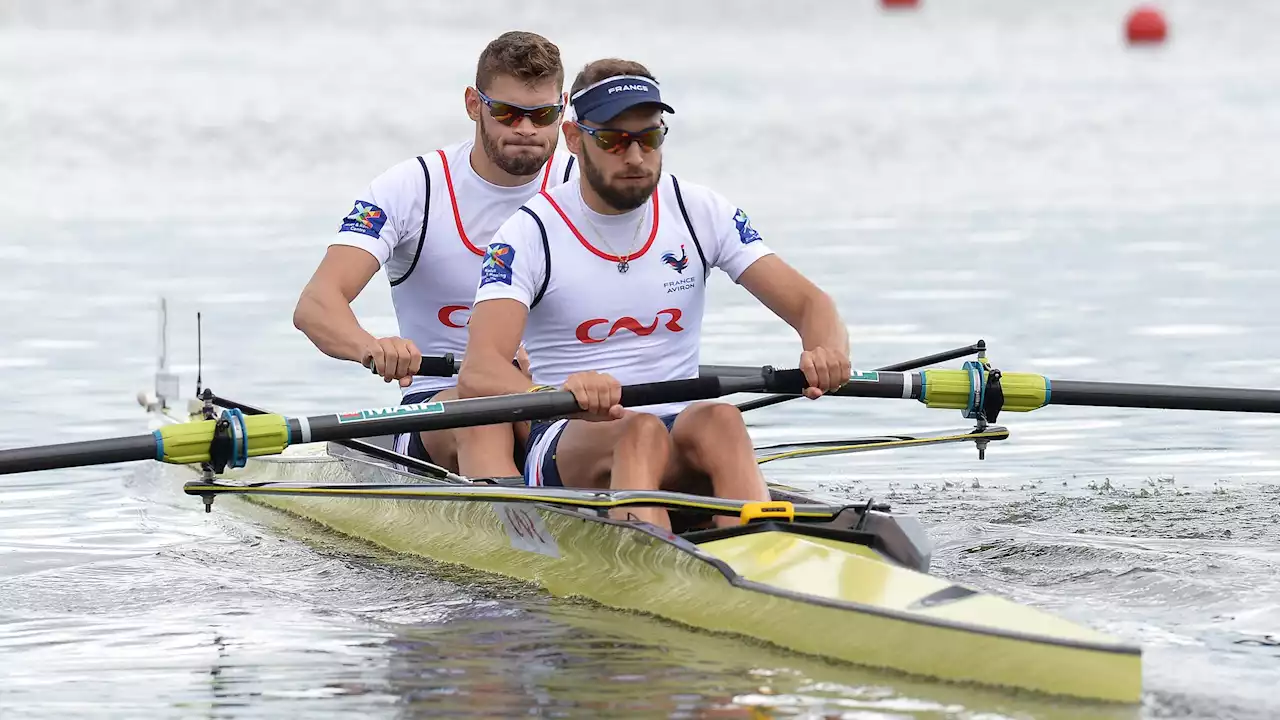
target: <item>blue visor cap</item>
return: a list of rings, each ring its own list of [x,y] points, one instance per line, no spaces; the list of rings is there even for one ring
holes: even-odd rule
[[[665,112],[674,114],[674,109],[661,100],[660,92],[657,82],[649,78],[638,76],[615,76],[596,83],[574,94],[571,99],[576,119],[599,123],[613,119],[626,110],[641,104],[653,104],[659,106]]]

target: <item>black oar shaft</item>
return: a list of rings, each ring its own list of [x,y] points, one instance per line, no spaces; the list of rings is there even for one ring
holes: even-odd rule
[[[402,406],[302,418],[287,418],[277,415],[233,416],[217,426],[231,428],[225,437],[238,457],[278,453],[291,444],[320,441],[343,440],[404,432],[427,431],[561,417],[582,412],[571,391],[551,391]],[[218,436],[212,421],[169,425],[150,435],[0,451],[0,474],[149,459],[180,463],[202,462],[211,459]],[[735,392],[800,392],[804,379],[798,371],[780,371],[748,377],[700,378],[623,386],[621,404],[632,407],[711,399]]]
[[[153,434],[128,437],[74,442],[48,446],[0,450],[0,471],[7,474],[74,467],[93,464],[103,464],[143,460],[154,460],[157,456],[157,440]]]
[[[1100,382],[1055,380],[1051,384],[1050,405],[1090,406],[1270,413],[1280,412],[1280,391],[1275,390]]]
[[[472,426],[547,419],[580,413],[581,409],[572,393],[567,391],[549,391],[396,407],[289,420],[291,442],[343,440],[371,435],[432,431]],[[623,386],[621,405],[631,407],[711,399],[737,392],[756,392],[766,390],[800,391],[803,387],[803,376],[795,370],[748,377],[710,377]]]

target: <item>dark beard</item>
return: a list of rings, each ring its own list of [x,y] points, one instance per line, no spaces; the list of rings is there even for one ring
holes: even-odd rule
[[[544,155],[520,155],[513,157],[504,156],[501,152],[496,139],[489,135],[482,120],[479,126],[480,134],[484,150],[490,161],[505,173],[518,177],[531,176],[538,173],[551,156],[553,149],[549,149]]]
[[[585,150],[579,154],[581,170],[594,192],[607,204],[617,210],[625,212],[638,208],[648,201],[657,186],[661,173],[661,164],[651,182],[644,186],[631,186],[623,188],[615,188],[606,182],[602,173],[592,162]]]

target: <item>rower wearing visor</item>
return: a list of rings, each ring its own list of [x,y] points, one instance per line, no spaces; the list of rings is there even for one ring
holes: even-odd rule
[[[625,409],[619,405],[622,385],[697,377],[707,275],[717,267],[798,331],[803,348],[799,361],[810,386],[805,394],[812,399],[841,386],[850,376],[849,339],[832,299],[767,248],[745,212],[711,189],[663,173],[664,113],[675,113],[662,99],[658,83],[642,64],[603,59],[587,65],[573,83],[571,100],[576,119],[564,125],[566,146],[579,159],[580,179],[537,194],[501,227],[488,247],[487,256],[501,261],[482,265],[459,387],[462,398],[560,388],[573,392],[583,412],[574,418],[532,423],[524,468],[528,485],[680,491],[751,501],[769,500],[740,411],[721,402],[684,403]],[[614,510],[616,519],[635,519],[670,528],[670,520],[662,508]],[[506,361],[523,340],[531,359],[532,382]],[[472,476],[492,474],[482,455],[468,452],[461,471]],[[464,444],[484,442],[489,429],[476,428],[459,435]],[[736,523],[738,518],[716,518],[719,523]]]
[[[529,32],[509,32],[491,42],[479,57],[474,87],[465,90],[465,108],[476,129],[473,138],[400,162],[374,179],[344,218],[323,259],[298,301],[293,321],[325,354],[366,365],[388,382],[399,382],[404,404],[456,398],[455,378],[417,377],[422,355],[463,354],[476,277],[493,233],[524,203],[537,193],[565,183],[575,171],[573,155],[555,152],[567,98],[563,88],[564,72],[558,48],[544,37]],[[397,336],[378,337],[362,328],[349,305],[381,267],[386,271],[399,328]],[[403,434],[396,441],[397,451],[458,471],[457,448],[452,431]],[[523,453],[523,428],[505,425],[490,435],[494,445],[476,450],[506,459],[498,464],[499,474],[518,475]],[[514,349],[507,362],[517,361],[527,371],[525,356]]]

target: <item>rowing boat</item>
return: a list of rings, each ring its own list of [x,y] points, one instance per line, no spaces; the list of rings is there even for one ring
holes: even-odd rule
[[[1137,703],[1142,689],[1141,648],[1083,625],[929,573],[932,545],[919,521],[872,500],[854,503],[771,483],[771,502],[749,503],[675,493],[524,487],[517,478],[465,478],[390,450],[393,434],[553,418],[579,411],[572,393],[557,391],[439,402],[306,417],[287,417],[217,396],[206,388],[183,412],[168,407],[177,381],[161,362],[154,396],[140,396],[156,426],[146,435],[0,450],[0,474],[153,459],[190,469],[185,492],[203,498],[207,512],[223,495],[280,510],[385,548],[535,583],[553,594],[586,598],[612,608],[646,613],[695,628],[752,638],[800,653],[938,679],[1110,702]],[[973,426],[954,431],[756,448],[759,463],[798,457],[972,442],[981,460],[988,445],[1010,436],[996,421],[1001,412],[1028,412],[1052,404],[1280,413],[1280,390],[1060,381],[1029,373],[1003,373],[990,364],[981,343],[875,371],[856,371],[837,396],[913,399],[929,407],[957,409]],[[805,382],[798,370],[704,366],[700,378],[623,386],[621,405],[636,406],[714,399],[737,393],[769,394],[738,407],[761,407],[801,395]],[[608,511],[631,506],[663,506],[672,517],[672,530],[611,519]],[[957,370],[917,368],[974,353],[980,355]],[[739,518],[736,526],[712,528],[706,520],[715,515]],[[446,371],[457,366],[450,358],[438,359]]]
[[[929,575],[931,544],[919,522],[881,505],[825,502],[773,484],[774,505],[752,505],[668,492],[607,492],[515,486],[498,480],[476,483],[414,473],[410,457],[398,463],[330,442],[291,447],[279,455],[252,459],[214,482],[194,480],[184,490],[207,500],[227,494],[304,517],[329,529],[391,549],[531,582],[556,595],[582,597],[619,610],[645,612],[699,629],[747,636],[806,654],[938,678],[1110,701],[1136,702],[1141,688],[1140,650],[1106,635],[1028,607]],[[991,426],[983,430],[848,441],[847,446],[884,447],[1004,439],[1007,429]],[[610,520],[607,509],[630,503],[663,506],[682,519],[672,533],[649,525]],[[694,529],[709,512],[740,514],[744,524],[724,529]],[[160,422],[182,422],[184,418],[162,415]],[[388,436],[372,442],[388,449]]]
[[[935,678],[1107,701],[1135,702],[1141,691],[1141,650],[1095,630],[929,574],[933,546],[919,521],[881,504],[817,497],[771,482],[772,503],[744,503],[671,492],[624,492],[525,487],[518,478],[467,479],[393,451],[390,434],[357,441],[307,442],[286,447],[278,454],[242,458],[218,474],[204,461],[184,466],[200,477],[184,484],[185,493],[202,497],[208,511],[217,497],[228,496],[299,516],[328,529],[393,550],[531,582],[556,595],[582,597],[619,610],[643,612],[695,628],[750,637],[801,653]],[[760,464],[811,456],[971,442],[983,452],[989,443],[1008,438],[1007,428],[982,422],[976,427],[925,435],[901,435],[756,448]],[[175,379],[161,367],[154,396],[140,395],[162,437],[163,430],[217,417],[267,416],[264,410],[206,392],[182,414],[166,406]],[[610,519],[608,510],[631,505],[661,506],[672,514],[673,530]],[[388,419],[418,411],[404,406],[347,415],[349,419]],[[982,343],[918,360],[918,364],[984,351]],[[739,526],[709,529],[711,514],[737,515]],[[447,356],[429,364],[437,374],[452,374],[458,364]],[[702,371],[715,377],[742,374],[743,368],[707,366]],[[761,407],[789,397],[780,394],[748,406]]]

